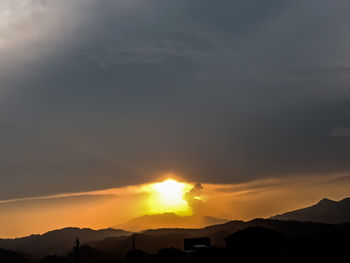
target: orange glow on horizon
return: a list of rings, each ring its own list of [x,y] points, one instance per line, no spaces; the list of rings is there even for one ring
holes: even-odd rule
[[[235,184],[201,184],[201,188],[173,174],[165,174],[160,180],[143,184],[85,192],[66,193],[37,197],[7,200],[0,200],[0,238],[12,238],[44,233],[51,230],[67,227],[75,227],[99,229],[112,227],[132,231],[138,231],[151,228],[173,227],[190,228],[202,227],[206,225],[202,218],[208,216],[219,219],[236,220],[248,220],[267,217],[312,205],[326,196],[331,199],[338,200],[349,196],[350,176],[341,174],[337,175],[305,177],[298,177],[278,179],[267,179]],[[165,214],[163,213],[174,213],[180,216],[194,216],[186,219],[171,216],[141,218],[145,215]],[[135,219],[139,219],[136,226],[128,223]]]

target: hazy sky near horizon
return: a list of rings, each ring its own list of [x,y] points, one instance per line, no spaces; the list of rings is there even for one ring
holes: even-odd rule
[[[298,177],[279,179],[267,179],[252,181],[247,183],[229,184],[202,184],[199,192],[195,193],[200,199],[186,198],[192,214],[186,221],[180,222],[175,218],[166,220],[156,217],[150,222],[137,221],[137,225],[131,223],[134,218],[141,217],[154,209],[150,194],[147,190],[149,185],[138,185],[93,191],[70,193],[4,201],[0,201],[0,238],[13,238],[27,236],[33,234],[41,234],[53,230],[68,227],[74,227],[99,229],[110,228],[120,228],[131,231],[138,231],[149,228],[170,227],[182,227],[189,228],[206,226],[200,218],[208,216],[220,219],[233,220],[250,220],[256,218],[268,218],[275,215],[315,204],[325,197],[338,201],[349,195],[350,175],[336,175],[338,176]]]
[[[0,6],[0,200],[74,192],[90,191],[139,184],[153,181],[163,174],[172,171],[189,181],[210,184],[234,184],[269,179],[312,178],[345,174],[350,171],[350,53],[349,14],[350,2],[346,0],[221,0],[75,0],[2,0]]]

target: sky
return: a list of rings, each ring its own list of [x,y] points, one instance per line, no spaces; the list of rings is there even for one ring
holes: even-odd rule
[[[47,196],[87,193],[112,189],[127,189],[156,181],[165,174],[174,173],[190,184],[201,183],[207,191],[221,185],[238,186],[277,181],[283,186],[292,180],[298,182],[291,192],[284,204],[272,205],[264,188],[259,188],[266,204],[265,214],[255,207],[239,212],[229,203],[223,213],[208,208],[211,214],[225,218],[244,219],[262,216],[308,204],[326,195],[340,198],[350,195],[343,187],[350,186],[347,180],[325,186],[318,182],[346,178],[350,169],[350,90],[348,86],[350,78],[350,35],[348,31],[350,2],[346,0],[265,0],[225,0],[221,1],[199,0],[2,0],[0,4],[0,143],[0,219],[13,221],[23,216],[22,202],[30,202],[31,211],[50,212],[47,208],[50,199],[39,199]],[[0,236],[20,235],[49,229],[12,223],[15,230],[0,229]],[[79,219],[73,223],[101,227],[139,214],[128,211],[121,219],[94,219],[98,224]],[[92,198],[88,196],[52,198],[65,206],[92,204],[76,200]],[[312,181],[315,185],[314,194],[301,196]],[[214,191],[211,198],[221,198],[221,191]],[[68,220],[50,226],[74,224]],[[99,199],[102,207],[108,203],[105,197]],[[273,192],[281,194],[279,186],[275,186]],[[251,205],[258,200],[252,197],[248,198]],[[231,186],[232,195],[239,191]]]

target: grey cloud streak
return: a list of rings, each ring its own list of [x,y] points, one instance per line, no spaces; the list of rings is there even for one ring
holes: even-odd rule
[[[336,127],[331,131],[330,136],[338,137],[342,138],[343,137],[350,137],[350,128],[348,127]]]
[[[4,91],[1,108],[1,148],[0,173],[2,184],[0,198],[5,199],[73,191],[84,191],[137,183],[153,180],[158,173],[175,171],[192,181],[219,183],[231,183],[269,177],[281,177],[304,174],[348,172],[349,142],[336,140],[328,134],[335,127],[348,125],[350,94],[348,87],[350,75],[346,73],[350,64],[347,49],[350,39],[346,26],[350,23],[347,13],[350,3],[346,1],[276,1],[241,0],[216,2],[207,0],[83,1],[63,1],[46,2],[45,9],[48,15],[42,14],[38,21],[47,23],[45,30],[40,30],[34,41],[24,42],[14,48],[7,47],[6,54],[0,54],[0,81]]]

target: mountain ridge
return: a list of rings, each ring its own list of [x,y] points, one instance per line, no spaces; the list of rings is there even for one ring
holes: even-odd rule
[[[126,236],[132,234],[126,230],[107,228],[108,229],[95,230],[88,228],[68,227],[66,228],[49,231],[43,234],[34,234],[29,236],[11,239],[0,239],[0,248],[17,251],[19,251],[38,256],[42,256],[48,254],[56,254],[60,255],[67,252],[68,250],[72,248],[75,238],[79,237],[81,242],[85,242],[101,240],[107,237],[112,236]]]
[[[113,226],[114,227],[125,229],[129,231],[136,232],[143,231],[151,229],[168,228],[193,228],[204,227],[212,225],[225,223],[230,220],[211,217],[209,216],[195,216],[197,215],[189,216],[180,216],[174,213],[162,213],[164,214],[146,215],[142,215],[144,216],[134,218],[127,222],[121,225]]]
[[[288,220],[303,221],[308,221],[324,223],[333,224],[337,224],[350,222],[350,198],[348,197],[340,200],[336,201],[326,198],[324,198],[317,203],[313,205],[303,208],[295,210],[280,214],[270,217],[270,219]]]

